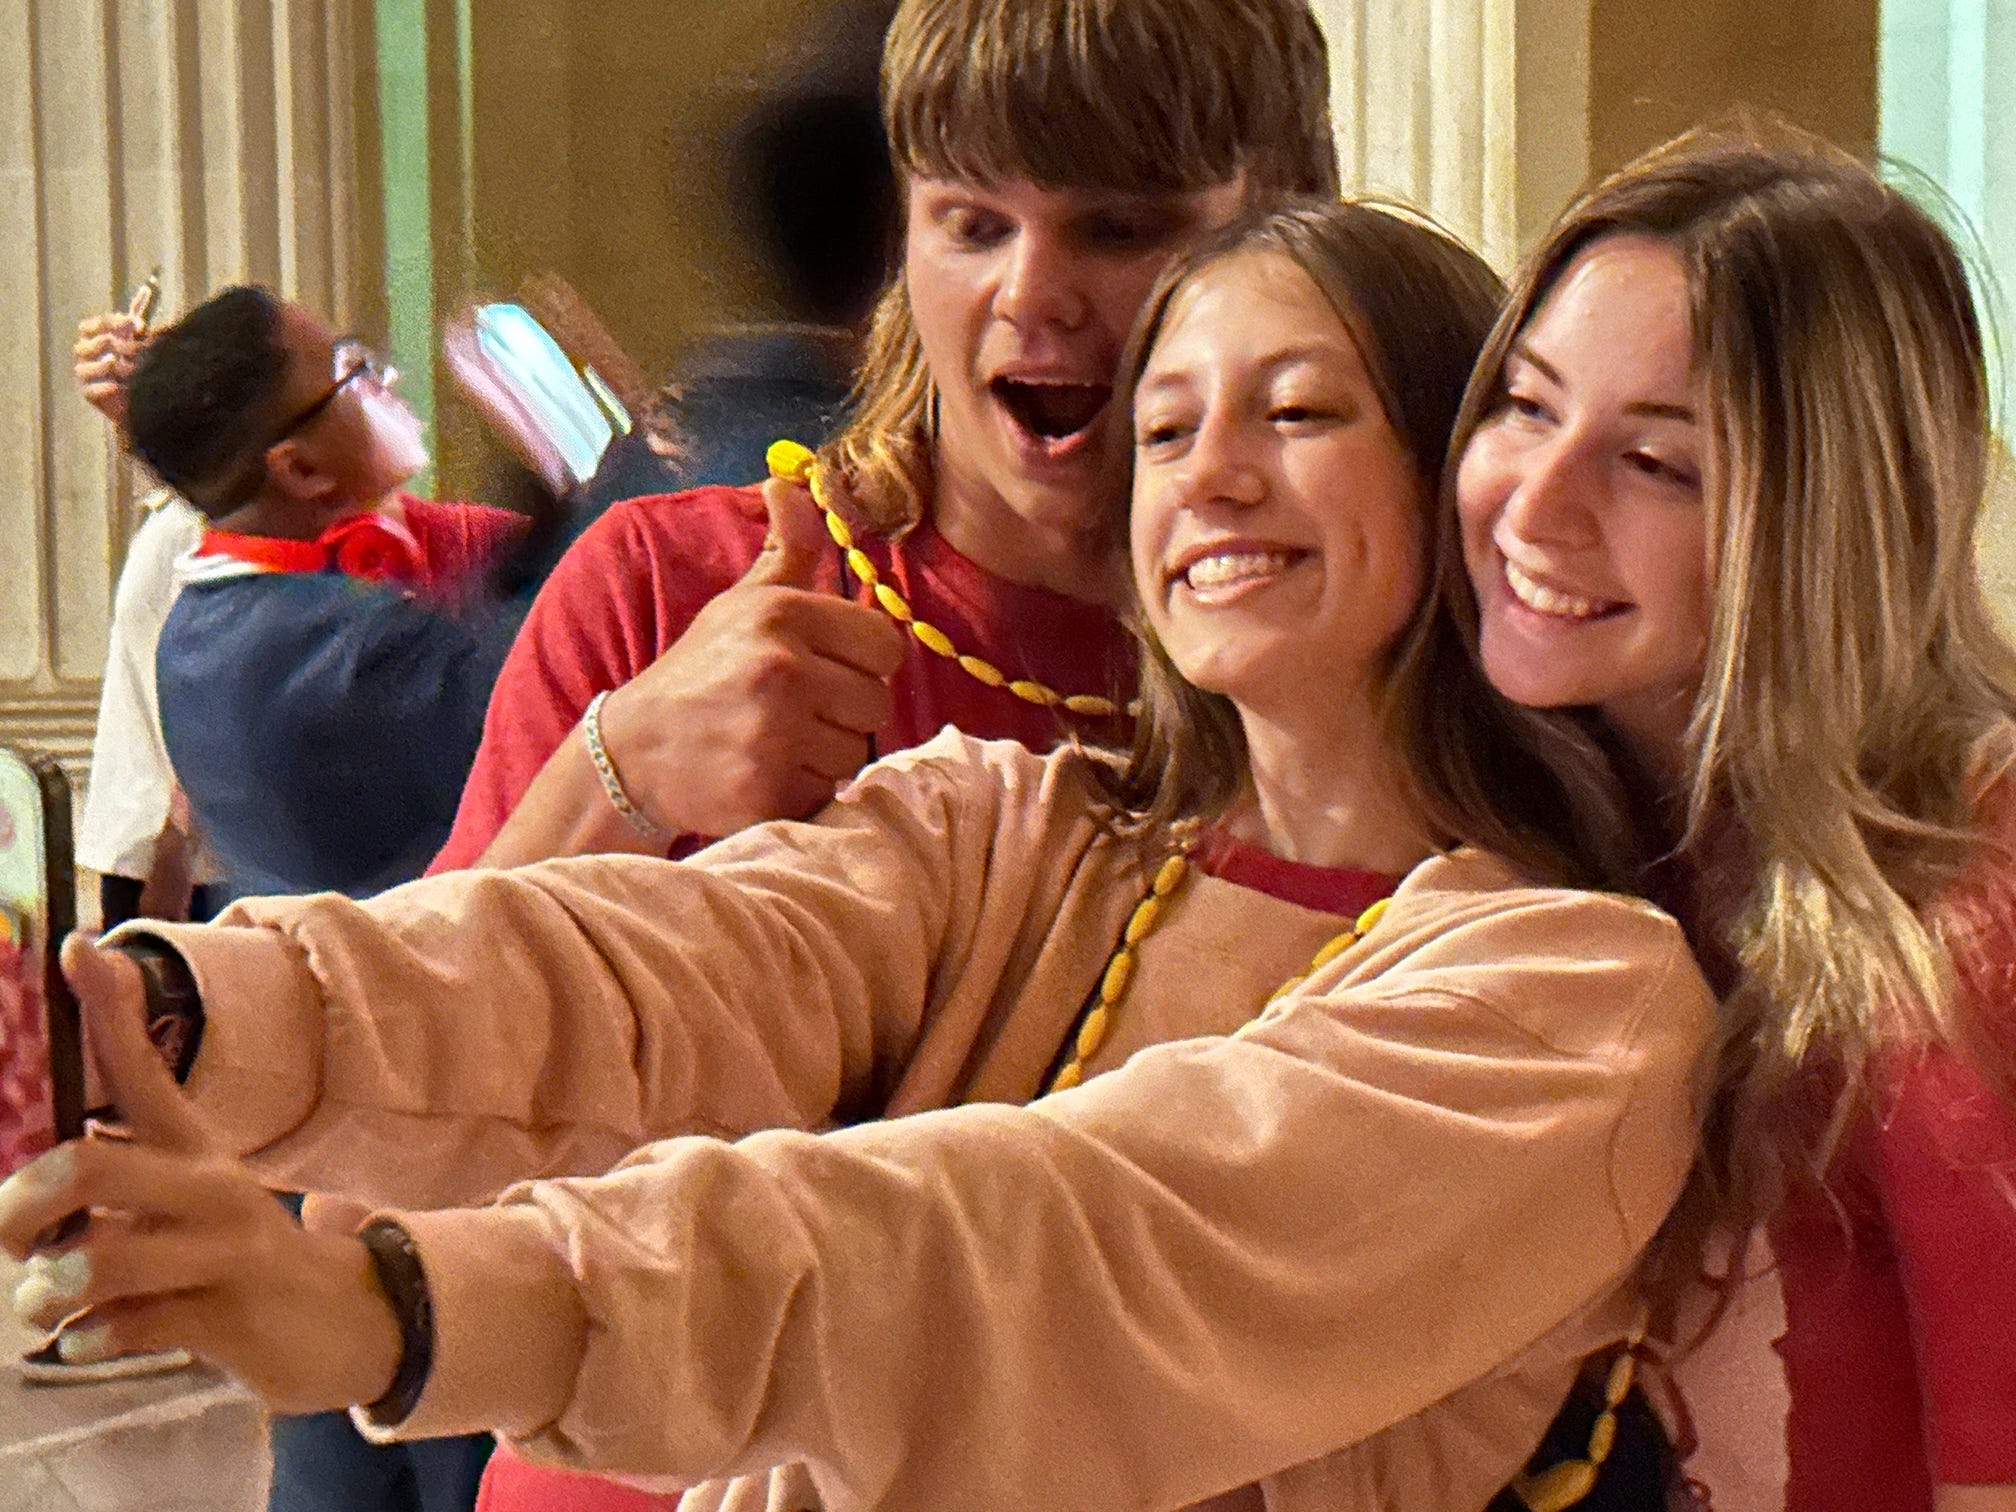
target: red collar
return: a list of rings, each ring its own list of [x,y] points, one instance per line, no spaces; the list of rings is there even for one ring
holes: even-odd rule
[[[228,557],[270,572],[287,573],[337,572],[370,581],[414,585],[425,576],[425,552],[418,538],[401,522],[384,513],[373,511],[350,516],[331,526],[311,541],[206,530],[199,548],[199,555]]]

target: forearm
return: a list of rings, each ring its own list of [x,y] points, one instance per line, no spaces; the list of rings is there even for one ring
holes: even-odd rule
[[[610,803],[578,727],[565,738],[543,766],[494,839],[474,864],[483,868],[509,868],[544,859],[593,854],[663,854],[665,849],[640,833]]]

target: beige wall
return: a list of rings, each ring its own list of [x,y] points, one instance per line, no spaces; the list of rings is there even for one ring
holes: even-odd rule
[[[1606,172],[1674,133],[1740,105],[1774,110],[1856,151],[1871,152],[1876,144],[1878,0],[1594,0],[1590,7],[1590,144],[1592,167]]]

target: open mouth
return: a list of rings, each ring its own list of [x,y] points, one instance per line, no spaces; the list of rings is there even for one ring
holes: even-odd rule
[[[1034,440],[1051,449],[1061,448],[1086,434],[1104,410],[1112,392],[1110,385],[1043,381],[1000,377],[991,381],[988,388],[1018,427]]]
[[[1628,606],[1620,602],[1573,595],[1539,582],[1507,558],[1504,562],[1504,575],[1514,598],[1524,607],[1543,616],[1569,622],[1585,622],[1605,618],[1621,611]]]

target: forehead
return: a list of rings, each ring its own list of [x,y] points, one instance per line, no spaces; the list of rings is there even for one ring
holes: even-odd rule
[[[1353,372],[1363,372],[1362,358],[1354,335],[1322,289],[1294,259],[1276,250],[1238,252],[1210,263],[1187,279],[1171,300],[1144,372],[1144,384],[1158,375],[1201,360],[1239,355],[1262,361],[1284,358],[1322,362]]]
[[[1574,363],[1596,375],[1652,387],[1688,387],[1694,370],[1692,296],[1687,269],[1675,248],[1657,238],[1633,234],[1613,234],[1595,241],[1572,257],[1526,324],[1520,340],[1531,351],[1552,364]]]
[[[1133,189],[1093,185],[1056,185],[1013,174],[980,176],[947,175],[910,175],[906,185],[912,207],[946,195],[983,200],[1017,213],[1063,217],[1120,208],[1166,211],[1217,224],[1227,222],[1243,211],[1248,193],[1243,171],[1226,180],[1174,188]]]
[[[300,304],[290,301],[282,304],[279,322],[279,334],[281,343],[291,355],[309,362],[327,362],[333,351],[337,338],[326,323],[318,316]]]

